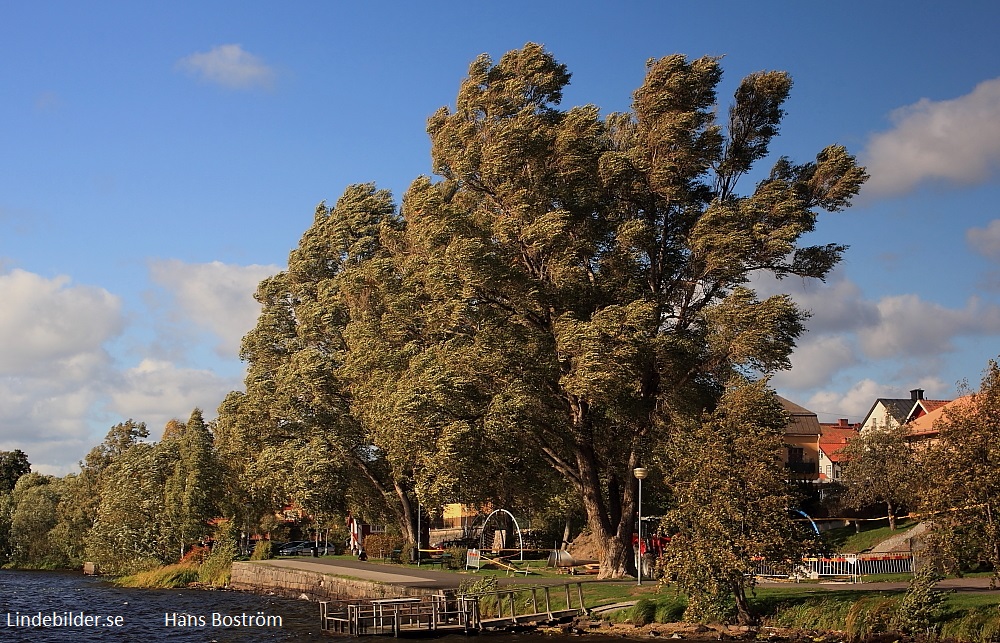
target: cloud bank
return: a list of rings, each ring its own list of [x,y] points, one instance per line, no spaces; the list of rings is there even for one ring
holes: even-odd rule
[[[936,180],[960,185],[979,184],[993,177],[1000,162],[1000,77],[980,83],[971,93],[951,100],[935,101],[924,99],[895,111],[891,116],[894,126],[891,130],[872,136],[863,157],[871,177],[864,189],[865,193],[884,196],[907,193],[923,182]]]

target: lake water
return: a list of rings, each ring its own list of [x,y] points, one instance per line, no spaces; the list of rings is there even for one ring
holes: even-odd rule
[[[155,590],[118,588],[98,578],[70,572],[44,572],[0,570],[0,642],[23,641],[34,643],[107,641],[191,643],[298,642],[358,639],[325,633],[320,630],[318,605],[307,601],[224,591],[188,590]],[[465,643],[490,639],[497,643],[569,643],[569,639],[589,643],[620,643],[623,639],[589,635],[584,637],[534,634],[491,634],[479,637],[452,635],[432,639],[439,643]],[[366,637],[359,640],[388,641],[396,639]]]
[[[317,603],[223,591],[185,590],[153,590],[118,588],[97,578],[66,572],[31,572],[0,570],[0,641],[60,642],[121,641],[237,642],[252,641],[271,641],[290,642],[322,640],[329,637],[320,632]]]

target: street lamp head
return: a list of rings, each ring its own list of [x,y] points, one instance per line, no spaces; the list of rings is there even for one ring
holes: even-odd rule
[[[648,470],[642,467],[638,467],[633,470],[634,475],[637,479],[641,480],[647,477]]]

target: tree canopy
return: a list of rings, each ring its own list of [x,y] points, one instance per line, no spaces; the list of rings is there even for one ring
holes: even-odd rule
[[[30,473],[31,467],[28,457],[23,451],[16,449],[12,451],[0,451],[0,493],[9,492],[13,490],[19,478],[23,475]]]

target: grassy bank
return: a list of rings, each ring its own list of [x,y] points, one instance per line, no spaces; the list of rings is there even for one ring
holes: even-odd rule
[[[819,591],[805,587],[790,588],[760,588],[752,601],[755,612],[760,615],[765,626],[829,633],[836,632],[848,639],[860,639],[896,631],[900,606],[906,595],[904,591],[877,592],[848,590],[842,591]],[[1000,595],[974,592],[952,592],[944,595],[939,610],[921,633],[968,643],[987,643],[1000,640]],[[609,621],[639,626],[654,623],[671,623],[681,619],[686,605],[686,598],[667,589],[658,593],[619,587],[619,596],[609,596],[608,590],[587,598],[587,605],[607,604],[617,598],[621,600],[638,600],[635,606],[609,615]]]
[[[199,563],[176,563],[131,575],[116,578],[112,582],[117,585],[125,587],[148,588],[156,589],[183,588],[199,581]]]

